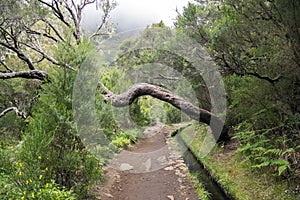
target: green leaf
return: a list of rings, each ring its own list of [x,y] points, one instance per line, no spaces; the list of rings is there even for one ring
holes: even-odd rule
[[[271,162],[270,161],[266,161],[259,164],[251,166],[254,168],[260,168],[264,167],[269,166]]]
[[[283,165],[284,166],[280,166],[278,169],[278,174],[280,175],[285,171],[287,170],[287,166]]]
[[[275,165],[280,166],[278,165],[285,166],[287,167],[289,164],[289,162],[283,159],[274,159],[276,160],[271,160],[271,165]]]

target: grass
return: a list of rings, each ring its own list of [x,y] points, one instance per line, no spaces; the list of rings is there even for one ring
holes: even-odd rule
[[[190,177],[193,184],[196,190],[196,193],[199,198],[199,199],[204,200],[209,200],[210,198],[210,193],[206,190],[205,189],[203,185],[199,180],[197,177],[197,174],[190,172],[189,173]]]
[[[239,200],[267,199],[280,200],[284,199],[287,200],[293,200],[297,198],[295,196],[286,192],[289,188],[287,181],[274,177],[271,172],[251,168],[251,162],[243,159],[242,155],[238,154],[235,150],[229,150],[223,146],[215,146],[209,154],[201,159],[203,163],[208,169],[213,177],[215,177],[222,186],[230,195]],[[203,126],[197,127],[193,125],[185,129],[181,134],[183,138],[187,143],[195,154],[195,155],[199,155],[204,137],[204,133],[207,128]]]

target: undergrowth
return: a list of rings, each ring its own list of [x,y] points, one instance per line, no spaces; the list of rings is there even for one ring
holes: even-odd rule
[[[137,142],[139,132],[141,132],[137,129],[131,129],[133,130],[129,130],[123,131],[115,137],[116,138],[112,140],[112,144],[116,146],[117,147],[121,148],[125,148],[129,146],[129,145]]]
[[[225,190],[236,199],[250,200],[255,199],[277,199],[279,200],[284,199],[288,200],[297,199],[297,196],[292,191],[288,180],[283,178],[276,173],[276,177],[272,168],[264,167],[252,167],[256,165],[244,156],[240,151],[236,151],[236,148],[228,149],[228,147],[220,146],[214,146],[214,148],[210,154],[200,159],[208,169],[213,177],[215,177]],[[181,134],[183,138],[187,143],[195,154],[199,155],[204,137],[204,133],[207,127],[201,126],[198,127],[194,125],[183,130]],[[284,163],[273,161],[275,162],[270,164],[277,164],[281,166],[285,166]],[[235,146],[237,141],[231,141],[231,145]],[[266,152],[270,154],[274,152]],[[284,155],[284,152],[279,153]],[[277,172],[279,174],[279,168]]]

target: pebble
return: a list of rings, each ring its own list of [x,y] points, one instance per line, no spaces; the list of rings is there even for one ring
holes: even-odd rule
[[[184,160],[183,159],[179,159],[175,162],[182,163],[184,163]]]
[[[173,166],[169,166],[169,167],[164,168],[164,170],[170,171],[174,170],[174,167]]]
[[[181,162],[175,165],[176,168],[181,168],[187,166],[183,163]]]
[[[108,193],[104,193],[104,195],[110,198],[114,198],[112,197],[114,196]]]
[[[182,185],[180,185],[180,190],[182,190],[186,189],[186,186]]]
[[[167,198],[169,198],[171,200],[175,200],[174,196],[172,195],[168,195]]]
[[[176,175],[180,175],[181,174],[180,170],[176,169],[175,172]]]

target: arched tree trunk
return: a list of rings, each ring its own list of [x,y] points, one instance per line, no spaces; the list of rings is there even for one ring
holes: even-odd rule
[[[192,119],[206,124],[210,126],[214,136],[217,141],[225,141],[229,139],[228,132],[228,128],[224,124],[221,119],[220,119],[214,114],[206,110],[200,108],[185,100],[181,97],[164,88],[146,83],[141,83],[135,84],[131,87],[125,92],[121,94],[115,94],[113,93],[101,83],[99,84],[103,91],[105,101],[111,101],[112,105],[118,107],[123,107],[131,105],[135,99],[141,96],[149,95],[160,100],[167,102],[179,109],[186,114]]]

